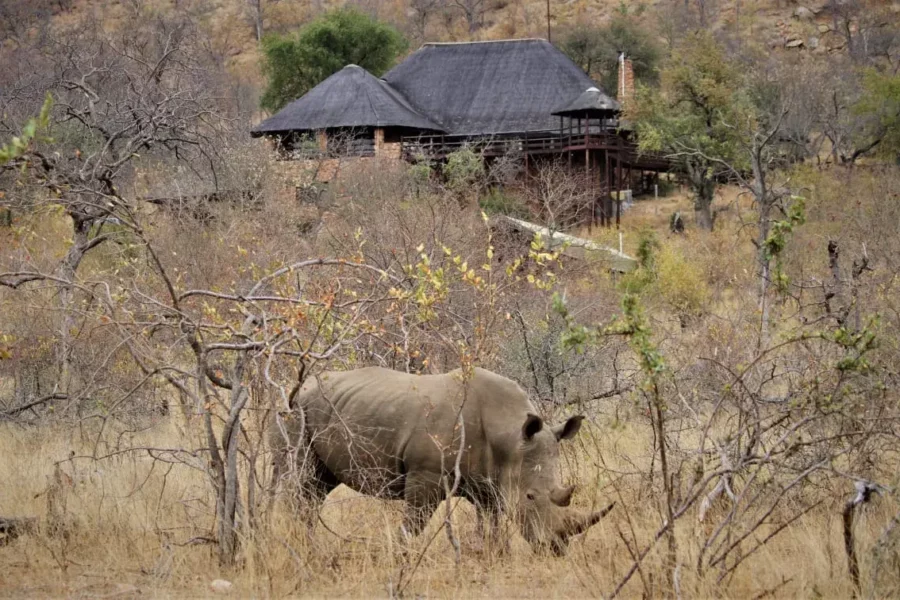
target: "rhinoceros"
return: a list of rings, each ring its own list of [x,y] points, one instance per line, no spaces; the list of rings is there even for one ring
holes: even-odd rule
[[[311,519],[328,493],[341,483],[364,494],[407,501],[401,532],[410,537],[419,534],[455,479],[458,451],[463,448],[458,463],[460,477],[456,494],[474,503],[481,524],[487,516],[495,531],[502,511],[510,508],[523,536],[537,551],[546,549],[564,555],[569,539],[597,523],[614,505],[598,512],[580,513],[569,506],[575,486],[562,487],[558,479],[559,442],[576,436],[584,416],[574,416],[558,426],[547,426],[518,383],[489,371],[475,368],[466,376],[459,370],[440,375],[415,375],[374,367],[344,372],[330,372],[307,380],[294,398],[292,411],[278,415],[271,431],[276,481],[298,472],[297,465],[305,465],[305,482],[292,488]]]

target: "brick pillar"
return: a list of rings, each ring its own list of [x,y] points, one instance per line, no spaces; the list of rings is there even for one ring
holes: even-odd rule
[[[319,150],[323,153],[327,151],[327,135],[325,130],[316,130],[316,138],[318,145]]]
[[[374,134],[374,152],[375,156],[379,156],[383,152],[384,148],[384,128],[376,128]]]
[[[620,52],[619,57],[618,76],[617,99],[625,110],[630,100],[634,98],[635,90],[633,67],[632,61],[626,58],[624,52]]]

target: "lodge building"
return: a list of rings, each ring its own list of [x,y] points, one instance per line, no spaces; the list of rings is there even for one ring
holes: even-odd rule
[[[251,135],[272,137],[282,158],[302,155],[310,149],[338,151],[346,155],[439,161],[464,146],[479,152],[486,160],[511,154],[523,156],[526,176],[532,163],[549,158],[566,161],[572,169],[582,169],[597,199],[596,215],[603,224],[619,223],[622,191],[635,188],[670,166],[664,157],[638,153],[633,134],[621,118],[622,106],[634,92],[630,61],[620,56],[618,100],[610,97],[562,52],[543,39],[522,39],[498,41],[426,44],[379,79],[357,65],[346,66],[254,128]]]

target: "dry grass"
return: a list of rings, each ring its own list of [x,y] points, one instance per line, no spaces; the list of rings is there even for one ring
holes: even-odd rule
[[[312,539],[308,539],[298,522],[279,508],[270,533],[246,542],[245,568],[235,573],[219,569],[211,546],[187,542],[210,533],[212,500],[204,475],[185,466],[155,462],[145,454],[131,453],[100,462],[77,458],[63,463],[62,469],[73,478],[64,507],[72,526],[68,540],[41,535],[25,537],[0,550],[0,597],[99,597],[141,595],[176,597],[207,595],[211,581],[220,577],[233,582],[235,596],[385,596],[409,571],[394,538],[400,516],[398,504],[364,497],[342,487],[330,495]],[[435,538],[405,591],[410,597],[582,597],[607,595],[632,562],[617,531],[633,527],[643,544],[661,524],[660,507],[624,483],[612,484],[615,471],[630,467],[616,461],[627,457],[633,468],[649,460],[649,441],[640,423],[612,428],[600,414],[575,453],[580,504],[600,503],[618,495],[625,503],[575,544],[566,559],[538,556],[515,534],[508,556],[487,555],[478,548],[472,508],[463,502],[454,518],[463,543],[462,563],[457,567],[437,515],[416,545],[418,551]],[[807,596],[841,598],[851,595],[840,531],[840,506],[823,506],[757,552],[733,577],[717,585],[715,572],[698,581],[693,571],[701,526],[693,514],[678,523],[681,589],[685,597],[751,597],[770,591],[777,597]],[[5,426],[0,431],[0,481],[0,511],[3,515],[46,515],[46,487],[55,461],[94,452],[89,436],[75,430],[23,429]],[[882,501],[861,516],[858,529],[865,581],[868,550],[895,508]],[[173,422],[162,421],[140,434],[128,434],[128,445],[176,446],[189,444]],[[643,578],[663,581],[662,552],[645,561]],[[627,597],[640,595],[642,582],[636,576],[624,591]],[[608,471],[591,466],[598,455],[607,460]]]

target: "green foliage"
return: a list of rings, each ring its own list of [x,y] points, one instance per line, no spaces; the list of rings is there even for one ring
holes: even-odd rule
[[[879,325],[879,319],[877,316],[870,319],[864,328],[860,330],[850,330],[843,326],[831,332],[825,333],[823,337],[842,347],[845,355],[836,363],[835,368],[844,373],[851,372],[864,373],[870,370],[871,365],[867,357],[869,353],[878,347],[878,340],[876,332]]]
[[[432,174],[432,169],[430,164],[426,162],[419,162],[409,167],[409,174],[414,183],[419,184],[424,184],[428,182]]]
[[[427,159],[413,164],[408,167],[408,175],[411,188],[414,193],[415,197],[419,198],[428,190],[432,180],[433,170],[431,163]]]
[[[673,245],[661,246],[652,230],[641,231],[637,252],[638,268],[622,277],[619,287],[624,294],[638,297],[645,295],[662,298],[678,315],[687,317],[701,314],[710,297],[710,291],[703,269],[696,263],[691,261]]]
[[[554,294],[552,301],[552,310],[566,322],[566,328],[561,337],[561,342],[564,348],[572,348],[583,352],[585,344],[596,343],[601,337],[618,335],[627,337],[633,349],[638,356],[641,368],[651,381],[655,382],[657,376],[665,370],[666,366],[662,354],[652,340],[652,331],[647,323],[638,296],[626,293],[622,301],[623,314],[612,321],[609,325],[590,327],[578,324],[574,317],[569,311],[564,298],[558,294]]]
[[[639,234],[639,240],[637,252],[636,252],[640,268],[642,268],[653,271],[655,266],[655,253],[659,248],[659,244],[655,232],[651,229],[643,229]]]
[[[690,317],[702,314],[710,298],[710,290],[703,270],[696,262],[692,262],[674,247],[670,245],[659,252],[656,265],[656,275],[655,287],[665,301],[679,315],[683,317]]]
[[[649,85],[658,82],[658,67],[662,54],[661,48],[653,35],[633,19],[627,9],[618,11],[609,23],[603,26],[579,25],[566,33],[559,44],[560,49],[565,53],[590,76],[599,82],[608,93],[617,89],[618,55],[620,51],[624,51],[633,64],[635,79]]]
[[[478,181],[484,177],[485,173],[484,163],[481,157],[469,148],[463,148],[450,154],[444,167],[443,172],[448,185],[454,192],[461,193],[476,185]]]
[[[322,151],[318,141],[315,135],[307,133],[301,136],[293,145],[294,152],[303,157],[315,157],[321,155]]]
[[[570,312],[563,296],[555,292],[552,297],[551,306],[553,311],[562,318],[565,324],[565,328],[561,334],[560,341],[562,348],[574,350],[578,352],[583,352],[587,343],[592,340],[596,333],[596,329],[579,324]]]
[[[738,122],[753,116],[752,106],[742,92],[741,74],[738,69],[727,60],[719,46],[709,34],[699,32],[689,36],[674,53],[663,69],[661,90],[639,89],[637,108],[632,116],[636,121],[641,148],[645,150],[676,152],[687,149],[697,151],[711,157],[732,161],[736,159],[740,137],[735,127]]]
[[[783,269],[783,253],[787,243],[789,234],[793,232],[795,228],[805,223],[805,201],[803,197],[793,196],[792,201],[787,211],[786,218],[772,223],[769,233],[763,244],[763,257],[768,261],[774,261],[774,267],[772,273],[772,279],[777,289],[783,293],[787,291],[789,280]]]
[[[517,198],[508,194],[499,188],[491,188],[479,201],[480,208],[488,215],[494,215],[499,214],[524,219],[528,217],[529,213],[526,206]]]
[[[630,116],[635,123],[641,150],[667,153],[677,157],[685,171],[695,195],[695,210],[707,210],[712,201],[717,180],[731,168],[742,171],[746,166],[746,156],[741,150],[756,121],[756,112],[750,99],[740,69],[729,61],[715,39],[708,32],[697,32],[688,36],[673,53],[662,72],[660,91],[638,88],[638,101]]]
[[[0,147],[0,166],[14,160],[24,155],[33,141],[35,140],[40,132],[47,129],[49,125],[50,111],[53,104],[53,97],[48,93],[38,117],[29,119],[23,128],[21,135],[14,137],[7,143]]]
[[[270,111],[277,111],[289,102],[303,95],[313,87],[348,64],[356,64],[378,77],[393,66],[398,56],[407,49],[407,41],[396,29],[352,8],[344,8],[327,13],[313,21],[294,35],[283,36],[271,35],[263,39],[264,69],[268,82],[260,106]]]
[[[895,158],[900,152],[900,74],[882,73],[874,69],[870,69],[865,72],[863,79],[864,92],[853,109],[856,114],[871,117],[871,124],[865,134],[875,139],[881,138],[880,142],[876,148],[878,153],[883,156]]]
[[[676,184],[669,180],[670,179],[661,178],[657,184],[657,188],[658,196],[662,198],[670,196],[675,193],[677,188]]]
[[[621,290],[626,294],[639,295],[656,280],[657,275],[656,268],[656,255],[660,247],[655,232],[651,229],[643,229],[639,234],[638,248],[636,253],[638,261],[638,268],[622,277],[619,285]]]
[[[652,340],[652,331],[646,321],[638,297],[631,295],[626,295],[623,299],[622,303],[624,318],[612,326],[609,332],[627,336],[633,349],[639,356],[641,368],[652,381],[665,370],[666,366],[662,354]]]

